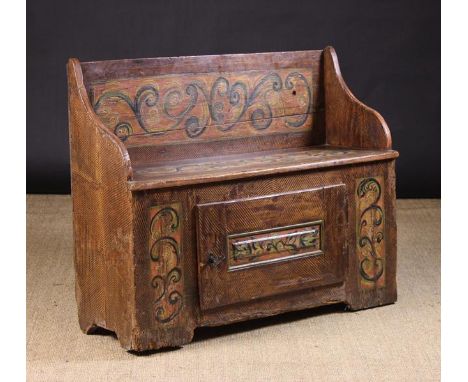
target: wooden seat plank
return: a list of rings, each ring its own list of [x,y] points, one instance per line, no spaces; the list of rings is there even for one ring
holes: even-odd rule
[[[300,148],[266,151],[244,154],[227,155],[174,161],[167,163],[142,164],[134,167],[133,179],[129,183],[130,190],[140,190],[189,185],[244,178],[303,170],[307,170],[392,159],[397,158],[398,152],[391,150],[362,150],[322,146],[310,148]]]

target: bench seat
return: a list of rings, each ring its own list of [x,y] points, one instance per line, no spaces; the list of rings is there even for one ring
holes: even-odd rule
[[[318,147],[284,149],[280,150],[263,151],[245,154],[226,155],[166,162],[138,164],[133,167],[133,179],[129,181],[129,189],[134,190],[142,190],[208,183],[232,179],[248,178],[265,175],[285,173],[303,170],[319,169],[339,166],[372,162],[398,158],[398,153],[393,150],[369,150],[340,148],[328,146],[316,146]]]

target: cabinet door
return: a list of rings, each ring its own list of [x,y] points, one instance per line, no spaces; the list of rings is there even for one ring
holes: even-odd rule
[[[201,309],[209,309],[307,288],[320,287],[343,282],[346,257],[347,202],[344,184],[243,199],[218,202],[197,205],[197,229],[199,290]]]

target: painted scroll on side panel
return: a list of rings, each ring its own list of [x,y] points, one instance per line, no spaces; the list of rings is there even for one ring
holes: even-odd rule
[[[360,285],[362,289],[371,289],[385,287],[385,220],[383,190],[383,179],[380,177],[370,177],[357,180],[356,195],[356,217],[357,225],[356,230],[357,236],[356,241],[357,245],[356,250],[358,256],[359,264]]]
[[[150,222],[149,254],[151,261],[151,285],[154,291],[154,317],[156,321],[163,324],[168,323],[178,316],[183,306],[182,274],[181,259],[182,255],[181,244],[181,207],[180,203],[155,206],[150,208]]]

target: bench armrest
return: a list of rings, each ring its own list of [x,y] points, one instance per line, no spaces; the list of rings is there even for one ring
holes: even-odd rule
[[[128,187],[128,181],[132,176],[132,168],[127,150],[117,137],[104,126],[92,109],[83,80],[82,71],[78,60],[70,59],[67,66],[69,99],[69,123],[73,212],[73,222],[76,281],[76,295],[82,331],[89,333],[97,326],[118,332],[122,345],[130,350],[132,346],[135,317],[133,247],[133,224],[132,193]]]
[[[324,77],[325,111],[326,138],[328,144],[335,146],[354,148],[373,149],[391,149],[392,143],[390,131],[383,117],[376,111],[360,102],[352,93],[346,84],[341,74],[336,53],[332,47],[328,47],[324,49]]]
[[[124,182],[132,178],[132,169],[128,152],[126,148],[118,138],[104,126],[95,113],[90,103],[83,80],[83,76],[80,64],[77,59],[71,58],[67,65],[69,97],[69,128],[71,164],[72,176],[77,175],[91,182],[98,184],[104,184],[103,180],[112,177]]]

